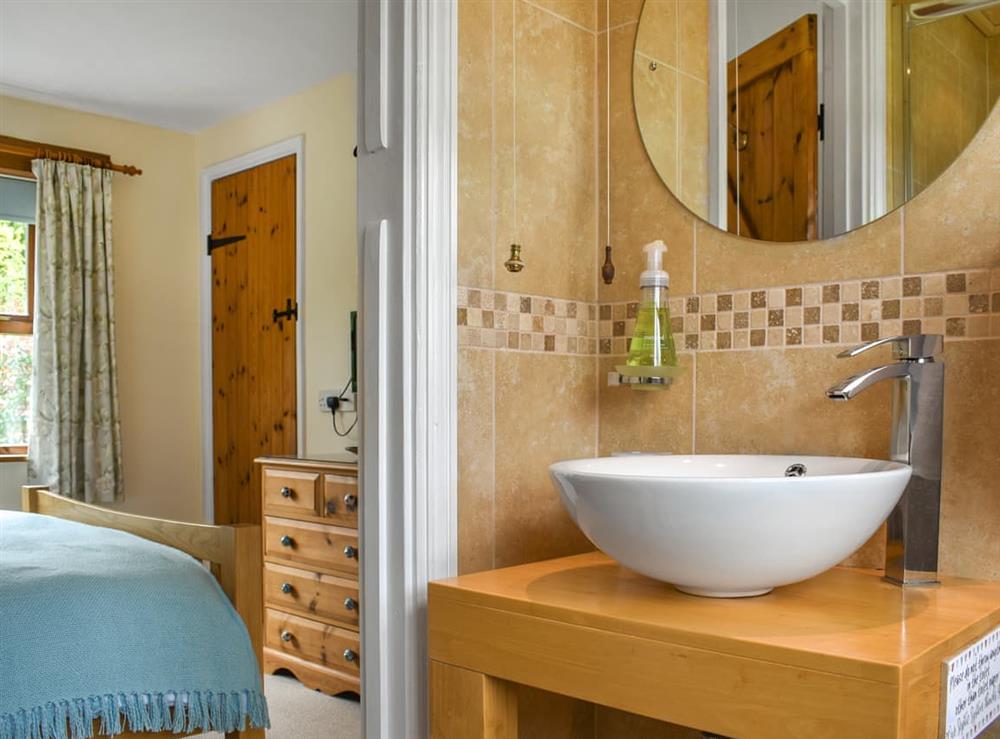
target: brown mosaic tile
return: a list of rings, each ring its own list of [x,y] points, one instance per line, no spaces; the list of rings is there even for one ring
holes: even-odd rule
[[[768,327],[780,327],[784,325],[784,309],[773,309],[768,311]]]
[[[863,323],[861,326],[861,341],[867,342],[876,340],[880,337],[879,330],[879,323]]]
[[[1000,313],[1000,292],[997,292],[992,295],[991,307],[993,313]]]
[[[468,312],[467,308],[461,308],[461,307],[457,309],[457,324],[460,326],[466,326],[468,323]]]
[[[948,318],[946,321],[946,336],[953,337],[962,337],[966,335],[966,322],[965,318]]]
[[[551,300],[546,300],[544,304],[544,314],[548,316],[554,316],[556,313],[555,307],[555,303]]]
[[[601,304],[599,311],[600,320],[610,320],[612,316],[612,306],[609,304]]]
[[[975,314],[986,313],[990,312],[990,300],[988,295],[984,294],[979,294],[977,295],[969,295],[968,301],[969,303],[969,313]]]
[[[847,303],[842,305],[842,311],[841,320],[851,322],[860,320],[860,307],[858,303]]]
[[[725,349],[730,349],[732,346],[732,333],[727,331],[717,333],[716,347],[721,350]]]
[[[625,325],[624,321],[614,321],[612,329],[612,335],[616,337],[623,336],[625,335]]]
[[[569,302],[566,307],[566,314],[568,318],[576,318],[578,314],[578,308],[576,302]]]
[[[836,325],[823,325],[822,337],[823,343],[838,343],[840,340],[840,327]]]
[[[946,276],[946,291],[949,293],[960,293],[966,291],[966,277],[965,273],[953,273]]]
[[[671,316],[671,332],[675,334],[683,333],[684,327],[684,321],[683,317],[679,316]]]
[[[629,302],[626,307],[626,317],[632,319],[637,318],[638,312],[638,302]]]
[[[695,296],[693,297],[688,297],[686,301],[686,313],[698,313],[700,309],[700,301],[699,297]]]
[[[863,300],[878,299],[880,296],[880,282],[877,280],[871,280],[861,282],[861,297]]]
[[[819,306],[810,306],[803,309],[803,323],[806,325],[818,324],[820,322],[821,310]]]
[[[733,310],[733,298],[732,294],[719,294],[716,299],[716,308],[717,312],[727,312]]]
[[[905,297],[909,297],[920,296],[922,293],[922,278],[918,276],[911,277],[904,277],[902,283],[902,295]]]
[[[531,329],[535,332],[540,332],[544,331],[544,317],[535,314],[532,318],[532,324]]]
[[[902,334],[907,336],[916,335],[921,333],[921,321],[918,319],[912,319],[910,320],[904,320],[902,326]]]
[[[733,320],[733,329],[745,329],[749,327],[749,312],[744,311],[734,313]]]
[[[699,334],[685,334],[685,349],[697,350],[699,347]]]
[[[767,292],[763,290],[759,290],[750,292],[750,308],[765,308],[767,305]]]
[[[544,335],[544,351],[549,352],[555,351],[555,335]]]
[[[477,308],[481,306],[481,294],[479,290],[469,290],[467,296],[468,306],[471,307],[477,307]]]
[[[883,300],[882,305],[881,316],[883,320],[890,319],[896,319],[900,318],[900,302],[897,298],[893,300]]]
[[[712,331],[716,330],[716,318],[715,314],[702,314],[700,324],[701,331]]]
[[[824,304],[831,303],[836,303],[840,301],[840,284],[830,284],[828,285],[824,285],[822,289],[822,301]]]
[[[802,341],[802,329],[797,327],[793,328],[787,328],[785,335],[785,343],[792,346],[801,345]]]
[[[600,354],[611,354],[611,339],[601,339],[599,342],[599,348]]]
[[[510,349],[517,349],[519,346],[519,333],[515,331],[510,331],[507,335],[507,347]],[[575,349],[575,339],[574,341],[574,351]]]
[[[803,292],[802,288],[787,288],[785,291],[785,303],[786,307],[790,307],[801,306],[803,301]]]
[[[763,329],[754,329],[750,331],[750,346],[755,347],[765,346],[766,342],[766,331]]]

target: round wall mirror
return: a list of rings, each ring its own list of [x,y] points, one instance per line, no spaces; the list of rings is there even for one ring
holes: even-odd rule
[[[1000,95],[1000,0],[645,0],[636,35],[633,69],[634,107],[646,151],[662,180],[691,211],[721,229],[752,239],[783,242],[822,239],[844,233],[881,217],[923,190],[954,161],[985,121]]]

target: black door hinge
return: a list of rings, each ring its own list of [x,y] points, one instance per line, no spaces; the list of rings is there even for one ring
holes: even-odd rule
[[[825,105],[821,103],[819,106],[819,112],[817,118],[817,123],[819,136],[819,140],[821,141],[825,140]]]
[[[207,242],[207,252],[210,256],[214,249],[220,248],[246,239],[245,235],[232,236],[215,239],[214,240],[210,234],[206,236]]]
[[[297,319],[298,315],[297,308],[297,303],[293,304],[290,299],[286,299],[286,306],[285,310],[281,311],[274,309],[272,315],[273,322],[277,323],[280,319]]]

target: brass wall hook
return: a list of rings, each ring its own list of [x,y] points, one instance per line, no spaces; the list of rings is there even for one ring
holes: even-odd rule
[[[512,243],[510,246],[510,256],[504,263],[505,268],[510,272],[517,273],[523,270],[525,266],[525,262],[521,259],[521,245]]]
[[[608,285],[612,284],[615,276],[616,270],[615,266],[612,260],[612,247],[610,244],[605,246],[605,260],[601,272],[604,283]]]

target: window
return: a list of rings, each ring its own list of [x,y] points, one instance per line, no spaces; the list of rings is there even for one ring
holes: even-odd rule
[[[20,221],[0,220],[0,455],[27,453],[34,308],[34,226]]]

